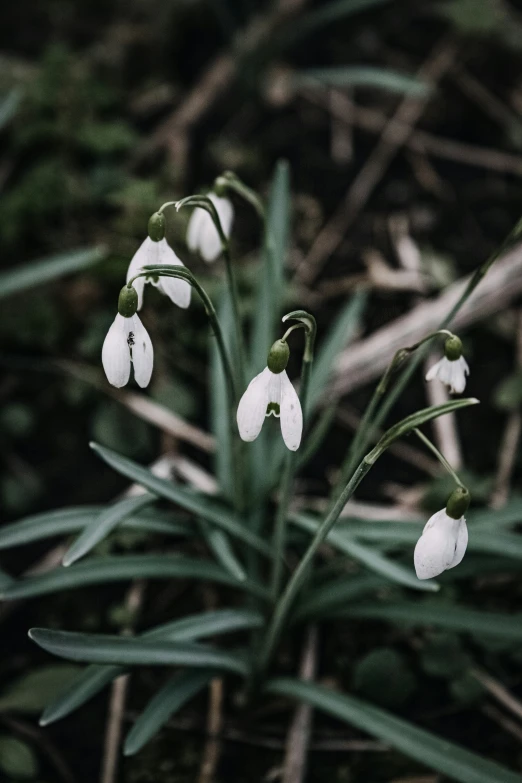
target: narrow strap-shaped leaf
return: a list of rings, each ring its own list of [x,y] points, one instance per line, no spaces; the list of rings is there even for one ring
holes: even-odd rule
[[[324,68],[306,69],[295,73],[291,81],[298,86],[314,86],[321,85],[337,87],[344,87],[348,86],[377,88],[401,94],[416,96],[426,96],[431,89],[429,84],[414,76],[389,69],[372,66],[341,66]]]
[[[153,628],[141,635],[143,639],[162,639],[166,641],[192,641],[213,635],[261,627],[264,621],[260,614],[249,609],[223,609],[187,616]],[[127,671],[123,666],[91,664],[85,669],[63,694],[59,695],[57,699],[47,706],[40,720],[41,725],[47,725],[67,716],[99,692],[114,679]]]
[[[193,643],[175,643],[158,639],[133,638],[99,634],[87,634],[34,628],[29,631],[30,638],[39,646],[56,656],[75,661],[126,666],[141,665],[164,666],[185,666],[193,668],[204,668],[211,667],[244,675],[248,674],[248,665],[244,659],[227,651]]]
[[[0,530],[0,550],[26,544],[60,535],[67,535],[81,531],[96,520],[104,510],[104,506],[82,506],[62,509],[31,516],[10,524],[2,526]],[[153,516],[145,514],[137,514],[122,521],[122,527],[127,529],[140,530],[169,535],[186,535],[190,533],[190,527],[180,519],[165,517],[158,513]]]
[[[432,625],[457,631],[470,633],[481,636],[487,636],[522,642],[522,614],[509,615],[482,611],[446,604],[434,604],[411,602],[403,602],[395,604],[371,604],[347,607],[335,611],[335,616],[363,617],[369,619],[378,619],[410,625]]]
[[[216,341],[212,341],[210,349],[211,371],[210,396],[212,429],[219,447],[215,450],[214,457],[215,471],[222,494],[231,501],[234,495],[234,484],[235,478],[233,466],[233,446],[229,421],[231,406],[221,358]],[[229,290],[226,286],[221,295],[218,310],[218,316],[226,346],[230,352],[234,337],[233,309]]]
[[[234,513],[204,496],[189,491],[168,481],[156,477],[148,470],[129,459],[122,456],[111,450],[93,443],[92,447],[103,460],[121,474],[143,486],[151,492],[169,500],[215,524],[269,557],[273,556],[271,550],[267,543],[250,531],[239,521],[234,517]]]
[[[341,351],[348,346],[360,326],[367,300],[367,294],[363,291],[356,291],[337,317],[324,340],[318,346],[313,365],[308,394],[307,410],[311,411],[319,401],[326,388],[334,368],[336,359]]]
[[[9,296],[51,281],[55,279],[87,268],[102,260],[107,253],[103,248],[93,248],[71,251],[49,258],[40,259],[0,273],[0,300]]]
[[[183,705],[203,689],[216,674],[212,671],[183,671],[172,678],[158,691],[135,722],[133,727],[127,736],[124,745],[124,755],[129,756],[136,754]]]
[[[249,579],[239,582],[231,577],[221,566],[210,561],[178,556],[144,554],[146,555],[127,555],[104,557],[93,557],[71,568],[59,568],[41,575],[17,580],[1,590],[0,597],[6,600],[33,597],[57,592],[62,590],[97,584],[141,578],[148,579],[192,578],[234,586],[264,598],[268,597],[267,589]]]
[[[347,534],[334,528],[328,535],[327,541],[340,551],[362,563],[368,568],[378,574],[398,584],[422,591],[435,591],[439,589],[435,582],[426,580],[422,581],[417,578],[414,572],[386,557],[375,550],[358,542]],[[320,523],[310,517],[300,514],[291,515],[291,521],[295,524],[311,533],[315,533],[319,527]]]
[[[520,783],[520,775],[433,734],[368,703],[350,696],[332,691],[321,685],[285,678],[270,681],[265,689],[270,693],[287,696],[304,702],[370,734],[395,748],[406,755],[460,783]]]
[[[231,576],[239,581],[244,581],[247,577],[246,573],[234,552],[227,536],[223,531],[213,526],[204,520],[200,520],[200,526],[204,536],[210,548],[217,560]]]
[[[13,118],[16,114],[20,105],[23,95],[22,90],[15,87],[8,92],[6,96],[4,96],[0,102],[0,130],[2,130]]]
[[[110,506],[86,527],[65,553],[62,562],[64,566],[69,566],[87,554],[99,543],[110,534],[115,527],[131,515],[138,512],[156,500],[155,496],[147,493],[136,497],[126,498]]]

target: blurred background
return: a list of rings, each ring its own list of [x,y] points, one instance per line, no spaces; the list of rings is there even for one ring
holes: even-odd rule
[[[373,386],[394,350],[421,337],[448,309],[445,290],[471,272],[497,248],[522,213],[522,4],[503,0],[388,0],[75,0],[17,0],[0,11],[0,499],[2,523],[56,507],[110,501],[126,488],[125,482],[96,458],[87,446],[91,438],[146,464],[169,452],[179,475],[212,466],[208,396],[208,330],[200,305],[181,312],[152,291],[142,315],[156,348],[155,372],[146,403],[136,387],[117,393],[104,380],[99,356],[130,258],[145,236],[148,216],[163,203],[207,188],[228,168],[265,196],[277,161],[288,160],[293,200],[287,307],[306,306],[318,317],[319,340],[355,290],[366,289],[369,298],[351,347],[342,354],[331,382],[333,395],[341,399],[324,447],[299,480],[298,492],[321,505]],[[324,641],[325,674],[409,718],[516,769],[522,749],[520,650],[486,639],[470,642],[448,632],[433,633],[419,658],[415,633],[361,622],[339,625]],[[107,693],[52,729],[39,729],[35,717],[58,685],[72,673],[29,645],[25,630],[32,625],[120,630],[125,625],[124,586],[101,592],[84,591],[0,607],[0,780],[89,781],[100,779],[107,717]],[[460,321],[471,371],[468,390],[482,401],[481,408],[446,419],[433,432],[439,446],[467,480],[475,505],[497,510],[519,501],[522,382],[522,253],[512,252],[482,284],[480,301]],[[449,486],[430,457],[404,443],[397,453],[382,460],[358,497],[361,517],[414,518],[443,506]],[[326,720],[317,727],[318,750],[311,755],[309,781],[436,783],[441,776],[420,776],[414,763]],[[207,710],[203,700],[179,724],[113,773],[128,783],[199,781],[200,750]],[[278,714],[226,740],[215,781],[273,781],[284,742],[284,723]],[[247,317],[251,313],[261,230],[254,211],[237,199],[232,249]],[[487,610],[518,611],[522,592],[516,571],[474,581],[472,602]],[[223,272],[221,261],[210,267],[186,251],[186,214],[169,215],[168,241],[213,296],[218,292]],[[56,563],[61,553],[46,544],[0,552],[0,565],[15,574]],[[419,374],[396,410],[397,416],[440,400],[440,388],[426,389]],[[516,707],[494,696],[499,682],[510,687]],[[155,619],[178,597],[164,589]],[[141,542],[127,533],[118,546],[133,549]],[[139,685],[148,694],[146,671]],[[487,688],[483,668],[495,685]]]

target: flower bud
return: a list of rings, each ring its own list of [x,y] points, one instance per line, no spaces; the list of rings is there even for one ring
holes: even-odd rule
[[[462,343],[459,337],[453,335],[445,341],[444,347],[444,351],[446,358],[450,361],[455,361],[459,359],[462,355]]]
[[[219,197],[223,197],[227,195],[228,191],[228,181],[226,177],[220,174],[215,180],[213,186],[213,192]]]
[[[447,515],[453,519],[457,520],[462,518],[468,509],[470,502],[470,493],[465,487],[457,487],[452,493],[447,501],[446,510]]]
[[[279,374],[285,370],[290,356],[290,350],[286,341],[279,339],[272,346],[268,354],[267,363],[268,368],[272,373]]]
[[[118,302],[118,313],[125,318],[129,318],[136,314],[138,307],[138,295],[136,289],[132,286],[125,285],[120,292]]]
[[[165,227],[166,223],[164,214],[156,211],[150,218],[148,224],[148,235],[153,241],[158,242],[165,238]]]

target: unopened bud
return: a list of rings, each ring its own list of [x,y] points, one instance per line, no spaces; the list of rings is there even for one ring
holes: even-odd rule
[[[268,354],[267,363],[268,369],[275,374],[279,374],[285,370],[290,356],[290,350],[287,342],[280,339],[273,344]]]
[[[462,343],[459,337],[453,335],[446,340],[444,346],[444,352],[447,359],[451,361],[455,361],[459,359],[462,355]]]
[[[165,229],[166,223],[164,214],[156,211],[150,218],[148,224],[148,235],[153,241],[158,242],[165,238]]]
[[[446,512],[448,516],[454,519],[459,519],[465,515],[470,503],[470,493],[465,487],[457,487],[452,493],[448,499],[446,507]]]
[[[120,291],[118,302],[118,310],[119,314],[126,318],[129,318],[136,314],[138,307],[138,296],[134,287],[126,285]]]

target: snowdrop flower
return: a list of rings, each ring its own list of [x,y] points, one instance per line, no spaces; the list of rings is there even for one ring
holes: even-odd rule
[[[190,218],[187,231],[187,242],[189,249],[193,252],[198,252],[206,262],[214,262],[219,256],[222,249],[220,238],[210,214],[203,208],[196,208]],[[209,191],[208,197],[215,206],[224,233],[227,239],[230,235],[234,214],[233,206],[229,199]]]
[[[131,260],[127,273],[127,282],[137,275],[144,265],[185,266],[168,244],[165,235],[165,219],[163,213],[156,213],[149,219],[149,235],[143,242]],[[142,308],[145,283],[150,283],[155,286],[164,294],[170,298],[172,302],[182,308],[186,308],[190,305],[191,293],[191,286],[186,280],[164,276],[157,276],[145,277],[136,278],[133,283],[138,295],[138,310]]]
[[[437,377],[442,382],[449,387],[451,393],[456,393],[460,394],[464,391],[466,383],[466,377],[469,373],[469,367],[466,361],[462,355],[462,344],[460,339],[454,335],[446,340],[444,348],[444,357],[438,362],[430,368],[426,376],[426,380],[430,381]]]
[[[102,350],[102,363],[108,380],[113,386],[120,388],[126,385],[130,377],[131,361],[134,368],[134,377],[139,386],[144,388],[149,384],[153,367],[153,346],[147,331],[136,313],[138,298],[136,290],[125,285],[120,294],[118,306],[118,313],[106,336]]]
[[[449,498],[446,508],[439,511],[432,515],[425,526],[422,534],[416,545],[414,553],[414,563],[417,576],[421,580],[436,577],[444,571],[457,566],[463,559],[468,544],[468,531],[464,515],[469,505],[469,492],[463,488],[457,488]]]
[[[237,420],[240,436],[245,441],[254,441],[260,433],[265,417],[272,415],[280,418],[282,437],[289,450],[296,451],[300,446],[303,426],[303,414],[298,396],[285,370],[289,356],[289,349],[286,342],[278,340],[272,347],[268,356],[267,367],[251,381],[240,401],[237,412]]]

